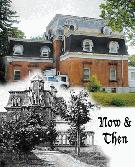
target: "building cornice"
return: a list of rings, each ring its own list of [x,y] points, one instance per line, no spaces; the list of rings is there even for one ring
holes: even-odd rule
[[[75,36],[80,35],[92,36],[99,37],[114,38],[123,39],[125,40],[125,37],[123,35],[123,34],[118,33],[120,34],[113,33],[110,35],[105,35],[99,31],[95,29],[89,29],[91,30],[86,31],[88,30],[80,31],[82,30],[78,31],[69,31],[66,33],[65,34],[66,37],[68,37],[72,35],[77,35]]]
[[[60,57],[60,61],[61,61],[71,58],[87,59],[94,59],[109,60],[128,60],[128,55],[117,55],[103,54],[88,53],[78,52],[66,52],[65,54]]]
[[[24,57],[10,56],[6,56],[6,61],[9,62],[17,61],[20,62],[37,62],[39,63],[42,62],[40,63],[45,62],[53,63],[53,58],[47,59],[49,58],[44,58],[40,57],[36,58],[38,57]]]

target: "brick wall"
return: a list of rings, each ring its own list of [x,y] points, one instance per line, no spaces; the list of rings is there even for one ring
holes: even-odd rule
[[[118,60],[113,61],[111,60],[102,60],[88,59],[74,58],[70,58],[60,62],[60,70],[62,74],[65,74],[69,76],[70,80],[70,84],[73,86],[79,85],[81,86],[85,84],[87,82],[84,82],[83,77],[83,68],[90,68],[90,71],[91,75],[96,75],[99,81],[101,82],[102,86],[109,87],[127,87],[128,85],[128,61],[126,60],[123,61],[123,80],[122,77],[122,61]],[[116,67],[117,72],[116,77],[117,75],[117,80],[115,81],[109,81],[110,71],[110,67],[113,67],[111,66]]]
[[[26,61],[22,62],[14,62],[16,61],[13,62],[8,64],[7,67],[7,75],[6,77],[7,81],[13,81],[14,71],[15,70],[20,70],[21,72],[21,79],[23,79],[29,75],[29,71],[31,71],[31,72],[36,69],[41,69],[41,71],[42,71],[48,68],[48,67],[52,67],[53,66],[52,63],[46,62],[47,63],[43,62],[38,62],[40,63],[36,62],[37,63],[25,62]]]

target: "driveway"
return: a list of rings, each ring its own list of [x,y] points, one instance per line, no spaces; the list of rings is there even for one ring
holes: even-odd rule
[[[39,158],[47,162],[50,166],[51,167],[94,167],[96,166],[89,165],[85,163],[81,162],[78,160],[77,160],[70,155],[68,154],[64,154],[57,151],[48,151],[34,150],[35,155]]]

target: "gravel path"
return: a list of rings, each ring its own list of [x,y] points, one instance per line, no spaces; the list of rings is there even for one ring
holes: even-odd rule
[[[94,167],[96,166],[89,165],[85,163],[81,162],[78,160],[77,160],[70,155],[61,153],[56,151],[46,151],[34,150],[35,155],[39,158],[46,161],[50,166],[51,167]]]

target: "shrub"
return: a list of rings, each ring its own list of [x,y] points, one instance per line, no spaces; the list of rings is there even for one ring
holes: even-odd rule
[[[114,98],[113,100],[112,98],[111,105],[120,106],[126,106],[127,102],[125,100],[117,98]]]
[[[100,91],[101,87],[101,85],[96,76],[94,74],[92,77],[91,76],[87,85],[87,88],[89,92],[96,92]]]

